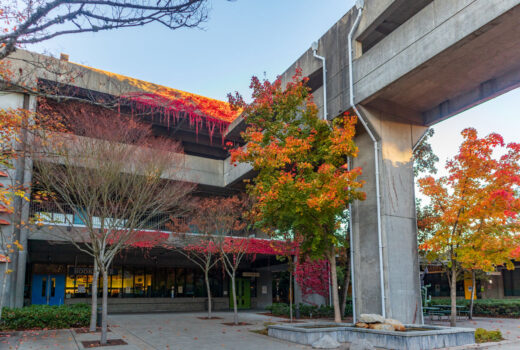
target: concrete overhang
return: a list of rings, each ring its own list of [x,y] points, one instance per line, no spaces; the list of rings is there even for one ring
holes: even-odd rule
[[[380,108],[388,109],[403,110],[402,115],[412,116],[418,124],[431,125],[457,113],[520,85],[520,0],[491,1],[487,0],[435,0],[354,61],[355,102]]]

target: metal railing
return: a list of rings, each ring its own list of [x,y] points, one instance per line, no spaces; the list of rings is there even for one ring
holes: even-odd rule
[[[74,208],[67,204],[60,203],[59,205],[53,202],[49,202],[31,201],[30,206],[30,215],[36,224],[51,225],[74,226],[82,227],[86,226],[85,219],[85,215],[81,215],[81,207]],[[160,214],[146,220],[141,226],[143,230],[172,231],[168,224],[171,220],[169,214]],[[105,218],[105,226],[109,227],[116,225],[124,229],[126,220],[119,218]],[[102,217],[92,216],[92,223],[95,228],[101,228]],[[179,218],[181,220],[185,222],[186,218]]]

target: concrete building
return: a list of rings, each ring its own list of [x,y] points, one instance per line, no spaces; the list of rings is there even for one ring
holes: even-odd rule
[[[478,275],[476,286],[476,297],[479,299],[504,299],[513,298],[518,299],[520,296],[520,264],[515,261],[515,269],[509,270],[503,267],[499,267],[496,271]],[[441,266],[434,266],[428,265],[428,271],[423,278],[423,285],[428,286],[428,295],[434,297],[448,297],[450,296],[448,279],[444,270]],[[471,276],[467,274],[464,279],[457,282],[457,297],[470,299],[471,291]]]
[[[39,111],[47,105],[41,98],[52,91],[53,96],[72,97],[74,101],[103,102],[107,104],[117,100],[121,113],[141,113],[146,121],[151,123],[154,135],[170,138],[181,142],[184,153],[175,166],[180,170],[174,173],[182,179],[170,179],[170,181],[182,180],[196,184],[195,195],[200,197],[230,195],[244,192],[243,173],[231,165],[228,152],[223,141],[240,142],[238,137],[224,134],[238,113],[232,110],[227,103],[72,63],[20,50],[10,57],[12,70],[26,73],[19,79],[39,91],[40,101],[35,95],[6,86],[0,95],[0,109],[21,108]],[[59,210],[55,203],[35,201],[30,190],[31,201],[21,201],[22,210],[17,210],[13,213],[2,213],[2,231],[13,233],[13,240],[18,239],[25,249],[17,252],[11,263],[15,272],[8,277],[6,305],[51,304],[89,302],[93,273],[92,258],[79,250],[57,234],[57,226],[67,226],[68,230],[81,230],[85,225],[79,214],[62,206]],[[114,259],[109,278],[109,312],[166,311],[193,311],[206,309],[204,277],[199,267],[175,250],[156,247],[145,254],[140,250],[129,250]],[[272,302],[272,272],[286,269],[273,255],[257,254],[255,258],[244,262],[238,274],[237,287],[240,308],[262,309]],[[18,181],[34,189],[31,179],[38,168],[36,159],[18,158],[13,169],[2,169],[0,181],[6,187]],[[211,273],[211,282],[216,311],[230,309],[230,281],[220,267]],[[43,226],[19,225],[19,221],[28,223],[37,214]],[[150,222],[149,230],[168,231],[168,227]],[[163,106],[180,100],[190,106]],[[214,115],[208,114],[204,106],[212,105]],[[65,99],[55,105],[69,103]],[[164,107],[171,114],[166,118]],[[59,71],[61,75],[51,75]]]
[[[361,0],[319,39],[317,45],[300,56],[282,75],[285,82],[291,78],[298,66],[309,79],[309,84],[324,115],[330,120],[352,109],[361,119],[356,139],[360,152],[353,165],[362,167],[367,200],[352,205],[354,280],[354,304],[356,313],[377,313],[409,324],[422,322],[412,162],[413,149],[428,127],[473,106],[519,86],[520,82],[520,0]],[[207,188],[229,191],[251,172],[247,164],[231,168],[225,154],[209,144],[203,153],[197,145],[185,165],[186,169],[197,174],[197,181]],[[115,81],[107,74],[79,67],[87,72],[72,84],[87,90],[117,95],[143,89],[130,81]],[[227,127],[226,138],[236,139],[245,124],[238,117]],[[34,104],[32,99],[18,94],[2,104],[17,106]],[[61,76],[45,77],[41,79],[59,80]],[[212,157],[201,156],[210,153]]]
[[[356,112],[362,120],[355,140],[360,150],[359,155],[353,162],[353,166],[362,166],[367,200],[352,205],[353,230],[354,294],[355,313],[376,313],[408,323],[422,323],[421,302],[412,162],[413,149],[428,127],[487,100],[520,86],[520,0],[361,0],[319,39],[317,45],[300,56],[281,76],[288,81],[298,67],[310,78],[309,85],[313,88],[315,99],[330,120],[347,111]],[[327,72],[323,76],[323,61],[314,55],[324,57]]]

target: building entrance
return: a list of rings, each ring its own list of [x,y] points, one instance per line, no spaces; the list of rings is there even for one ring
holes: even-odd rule
[[[38,274],[33,274],[32,287],[31,304],[57,305],[61,305],[64,303],[65,287],[65,275]]]
[[[250,279],[246,278],[236,278],[237,305],[237,309],[251,309],[251,283]],[[233,297],[231,281],[230,280],[230,284],[229,288],[230,292],[230,299],[229,303],[231,308],[233,308]]]

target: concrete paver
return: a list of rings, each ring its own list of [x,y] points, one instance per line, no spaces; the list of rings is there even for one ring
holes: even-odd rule
[[[202,350],[226,349],[235,350],[276,350],[311,349],[308,347],[279,340],[249,331],[264,328],[264,322],[279,322],[283,319],[250,312],[241,312],[239,316],[240,322],[246,322],[250,324],[245,326],[227,326],[222,323],[232,322],[233,313],[227,312],[218,312],[213,315],[223,319],[213,320],[203,320],[198,317],[204,317],[205,313],[170,313],[109,315],[109,323],[112,331],[108,334],[109,339],[124,339],[129,345],[121,346],[110,346],[96,349],[107,350],[189,350],[193,349]],[[99,339],[99,334],[77,334],[72,330],[52,330],[48,331],[36,331],[18,332],[8,337],[0,337],[0,350],[37,350],[41,349],[76,350],[84,349],[80,341]],[[459,321],[458,326],[471,328],[500,329],[505,337],[509,342],[502,344],[482,344],[470,347],[459,347],[451,350],[474,349],[505,350],[520,349],[520,319],[477,318],[471,321],[467,320]],[[433,321],[439,325],[448,325],[445,321]],[[348,349],[348,344],[342,344],[341,350]]]

